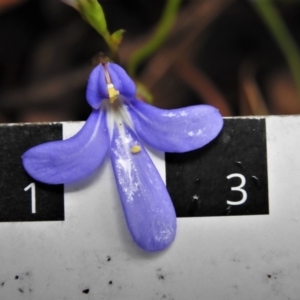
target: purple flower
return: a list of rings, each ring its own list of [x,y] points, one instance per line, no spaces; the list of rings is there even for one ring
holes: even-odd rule
[[[110,155],[117,186],[127,223],[132,236],[136,243],[146,251],[159,251],[169,246],[174,239],[176,231],[176,217],[172,201],[160,176],[143,145],[142,140],[147,144],[159,150],[166,152],[183,152],[193,150],[204,146],[217,136],[223,125],[223,119],[216,108],[206,105],[201,105],[169,110],[159,109],[135,99],[135,85],[124,70],[118,65],[111,63],[107,63],[96,66],[89,77],[86,97],[93,110],[82,129],[75,135],[67,140],[50,142],[29,149],[23,156],[23,165],[27,172],[36,180],[50,184],[63,184],[77,181],[91,174],[101,163],[108,151]]]

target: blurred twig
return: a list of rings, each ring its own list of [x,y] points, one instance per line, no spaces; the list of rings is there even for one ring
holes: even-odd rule
[[[282,19],[278,11],[272,3],[272,0],[258,0],[253,2],[253,4],[273,35],[284,55],[288,64],[295,82],[297,88],[298,94],[300,100],[300,57],[298,48],[293,38],[285,24]]]
[[[275,72],[269,77],[266,86],[266,90],[268,98],[271,99],[270,104],[270,109],[273,114],[300,114],[300,102],[297,93],[296,87],[293,81],[293,78],[288,70],[282,70]]]
[[[75,90],[78,90],[87,79],[90,72],[92,68],[91,64],[87,64],[72,71],[62,75],[41,82],[37,82],[32,85],[28,87],[22,88],[17,89],[13,91],[4,92],[0,94],[0,105],[2,109],[12,109],[18,107],[18,109],[31,106],[35,106],[55,101],[55,99],[61,99],[61,97]],[[66,101],[71,101],[74,99],[66,99]]]
[[[198,94],[200,99],[201,97],[205,103],[212,105],[219,109],[220,113],[224,116],[231,116],[232,112],[226,100],[211,81],[209,79],[202,71],[198,69],[190,62],[185,58],[183,58],[176,62],[174,66],[177,75]]]
[[[54,76],[70,68],[73,57],[77,53],[76,48],[88,32],[88,27],[82,25],[79,19],[75,19],[75,20],[67,24],[58,31],[48,33],[45,37],[41,38],[39,42],[34,49],[30,57],[30,82],[34,82],[43,80],[51,76]],[[59,56],[59,64],[57,62]]]
[[[240,84],[240,98],[239,96],[240,102],[240,109],[239,114],[243,116],[248,115],[270,115],[264,99],[260,91],[260,89],[254,77],[254,73],[253,68],[250,64],[243,64],[241,69],[239,78]]]
[[[168,39],[168,41],[152,58],[143,70],[139,78],[151,91],[155,95],[154,104],[160,107],[168,108],[182,106],[189,104],[188,99],[182,100],[184,99],[179,100],[178,95],[183,92],[177,93],[180,86],[172,83],[170,86],[170,77],[172,77],[172,67],[183,58],[187,56],[191,56],[195,55],[195,51],[199,51],[198,45],[199,41],[198,37],[229,5],[236,0],[213,0],[215,1],[206,0],[202,1],[193,1],[180,13],[175,25],[173,33]],[[167,83],[167,74],[170,75]]]
[[[146,42],[132,54],[127,64],[127,69],[130,76],[134,77],[136,73],[137,68],[142,61],[146,59],[158,49],[163,43],[166,39],[168,35],[175,20],[179,6],[180,6],[181,0],[168,0],[161,18],[159,22],[156,27],[156,29],[154,33],[147,42]]]
[[[17,6],[18,5],[19,5],[26,1],[24,0],[0,0],[0,13],[5,12],[8,10],[13,8]]]
[[[172,66],[180,57],[185,56],[185,53],[191,49],[196,39],[199,35],[226,7],[235,0],[217,0],[213,1],[207,0],[202,1],[195,1],[191,2],[190,6],[185,10],[177,21],[176,36],[172,37],[177,41],[171,41],[157,53],[149,64],[142,73],[141,80],[149,87],[153,87],[156,83]],[[178,43],[178,36],[182,38]],[[181,23],[182,19],[187,21]]]

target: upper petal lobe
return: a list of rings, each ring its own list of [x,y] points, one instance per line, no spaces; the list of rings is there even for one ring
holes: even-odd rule
[[[98,111],[93,111],[83,127],[76,135],[66,140],[50,142],[39,145],[30,149],[22,155],[23,165],[28,174],[37,180],[45,183],[54,184],[70,183],[81,179],[87,176],[95,170],[99,166],[107,151],[109,143],[108,135],[105,120],[106,122],[105,114]]]
[[[100,64],[93,69],[89,77],[86,93],[87,103],[88,101],[89,105],[95,109],[98,109],[100,105],[102,99],[106,99],[108,98],[107,89],[107,85],[105,79],[103,66]]]
[[[89,77],[86,95],[87,100],[91,107],[97,110],[100,106],[101,100],[108,99],[108,90],[107,83],[105,78],[105,74],[104,65],[100,64],[94,68]],[[106,63],[107,71],[113,84],[115,89],[122,95],[128,97],[133,97],[136,91],[135,84],[127,74],[124,69],[116,64],[112,63]]]
[[[108,70],[110,74],[113,83],[115,87],[120,93],[122,95],[130,98],[134,96],[136,92],[136,88],[134,83],[130,77],[128,75],[123,68],[116,64],[112,63],[108,63]]]

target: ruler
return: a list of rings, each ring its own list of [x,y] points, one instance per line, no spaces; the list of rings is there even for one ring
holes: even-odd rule
[[[51,186],[35,182],[23,171],[20,155],[32,146],[47,141],[67,138],[75,134],[82,126],[83,122],[40,124],[6,125],[0,126],[1,147],[0,152],[0,233],[1,241],[0,264],[0,299],[73,299],[259,299],[299,299],[300,260],[299,256],[300,244],[300,193],[299,188],[300,158],[298,154],[300,143],[300,116],[281,117],[263,118],[226,118],[223,130],[217,139],[202,149],[182,154],[161,153],[148,149],[152,158],[166,184],[172,198],[178,218],[178,229],[175,241],[168,250],[157,253],[147,253],[137,247],[128,232],[118,196],[109,159],[89,177],[75,184]]]

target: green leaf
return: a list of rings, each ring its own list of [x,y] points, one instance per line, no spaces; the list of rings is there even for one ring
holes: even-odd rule
[[[116,45],[120,45],[121,41],[122,43],[123,36],[125,32],[125,30],[124,29],[120,29],[116,31],[111,35],[111,37],[113,41]]]
[[[105,16],[102,7],[98,2],[97,0],[77,0],[78,5],[78,9],[80,13],[84,19],[86,21],[91,25],[102,35],[107,33],[107,26]]]

